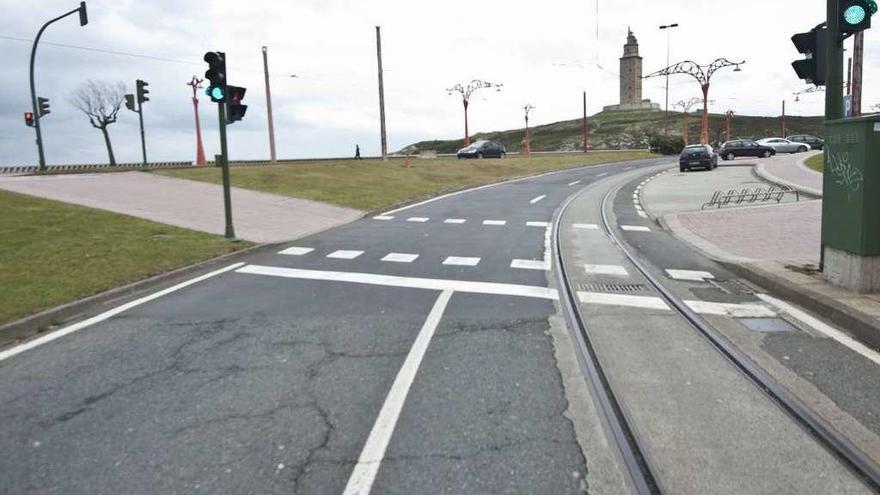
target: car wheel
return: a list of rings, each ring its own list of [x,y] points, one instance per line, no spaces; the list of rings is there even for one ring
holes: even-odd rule
[[[735,155],[731,152],[732,153],[728,153],[725,157],[726,160],[733,160],[735,159]]]
[[[803,146],[802,146],[798,148],[798,153],[802,153],[808,151],[808,148]]]
[[[507,153],[503,152],[499,155],[499,158],[503,159],[506,158],[506,154]]]
[[[772,154],[769,150],[765,150],[762,156],[765,158],[769,158]]]
[[[688,171],[688,168],[686,167],[680,166],[680,172],[684,172]]]
[[[477,158],[480,159],[481,159],[485,156],[481,152],[477,154]]]

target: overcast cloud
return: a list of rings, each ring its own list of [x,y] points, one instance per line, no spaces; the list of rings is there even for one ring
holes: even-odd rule
[[[821,115],[824,94],[804,95],[796,103],[791,93],[806,88],[788,65],[799,56],[789,40],[792,34],[810,29],[824,18],[824,2],[795,0],[716,2],[689,0],[599,1],[598,24],[595,0],[498,1],[306,0],[283,2],[266,0],[185,2],[169,0],[88,0],[90,25],[80,28],[75,15],[48,28],[44,41],[163,57],[181,62],[161,61],[44,45],[39,48],[36,73],[38,95],[51,98],[52,114],[42,121],[49,163],[106,162],[102,137],[67,101],[69,94],[85,79],[123,80],[132,92],[137,77],[150,82],[151,100],[144,106],[149,160],[193,160],[195,153],[193,113],[187,80],[204,72],[203,53],[208,50],[226,51],[230,83],[247,87],[248,117],[230,128],[230,154],[235,159],[268,157],[261,46],[268,45],[279,157],[289,158],[349,155],[358,143],[366,155],[379,151],[375,26],[382,25],[389,147],[392,151],[418,140],[462,136],[461,100],[444,92],[447,87],[476,78],[505,84],[502,92],[481,91],[472,99],[470,126],[472,132],[521,127],[523,104],[536,105],[529,121],[535,125],[579,117],[582,89],[588,92],[590,114],[618,101],[617,66],[629,25],[639,39],[646,74],[666,66],[666,36],[657,26],[677,21],[681,26],[672,32],[672,61],[689,59],[705,64],[717,57],[748,61],[741,72],[720,71],[712,81],[713,111],[778,116],[785,98],[789,115]],[[29,110],[28,69],[30,43],[0,38],[3,68],[0,79],[0,164],[28,164],[37,161],[32,129],[23,125],[22,113]],[[0,36],[31,39],[44,21],[79,5],[71,0],[2,1],[4,15],[0,21]],[[123,110],[119,123],[109,128],[119,162],[140,160],[137,114]],[[879,103],[880,27],[866,32],[864,109]],[[202,98],[202,125],[209,157],[218,151],[216,107]],[[699,87],[693,79],[679,75],[670,81],[670,102],[699,96]],[[655,77],[644,82],[644,96],[662,104],[664,79]]]

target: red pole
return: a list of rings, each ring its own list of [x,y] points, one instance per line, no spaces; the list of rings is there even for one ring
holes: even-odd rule
[[[195,120],[197,137],[197,153],[196,164],[201,167],[206,166],[206,161],[200,127],[200,116],[199,118],[197,91],[201,86],[201,80],[199,80],[194,76],[191,82],[186,84],[192,86],[193,96],[192,100],[194,107]]]
[[[689,108],[685,108],[683,114],[683,140],[685,145],[689,145],[689,124],[688,120]]]
[[[709,137],[708,126],[708,98],[709,84],[702,85],[703,97],[703,111],[701,127],[701,133],[700,144],[708,144]]]
[[[524,150],[527,157],[530,156],[530,138],[528,122],[528,115],[526,115],[525,118],[525,146]]]
[[[726,114],[726,141],[730,141],[731,139],[731,128],[730,123],[732,115],[732,111],[728,111]]]
[[[464,146],[466,147],[470,145],[470,140],[468,126],[468,100],[464,99],[463,102],[464,108],[465,130],[465,135]]]
[[[587,111],[587,104],[586,93],[584,90],[583,95],[583,149],[584,153],[588,153],[589,147],[589,133]]]

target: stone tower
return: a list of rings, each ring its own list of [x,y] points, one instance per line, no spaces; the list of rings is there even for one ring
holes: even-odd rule
[[[626,44],[624,46],[624,53],[620,60],[620,104],[622,107],[631,106],[639,106],[642,102],[642,58],[639,54],[639,47],[638,42],[632,31],[628,28],[628,35]]]

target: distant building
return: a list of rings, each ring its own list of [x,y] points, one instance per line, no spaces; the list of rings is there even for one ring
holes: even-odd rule
[[[620,60],[620,103],[616,105],[605,106],[603,111],[628,110],[660,110],[660,105],[652,102],[648,99],[642,99],[642,58],[639,54],[639,46],[636,38],[632,31],[628,29],[627,41],[624,47],[624,53]]]

